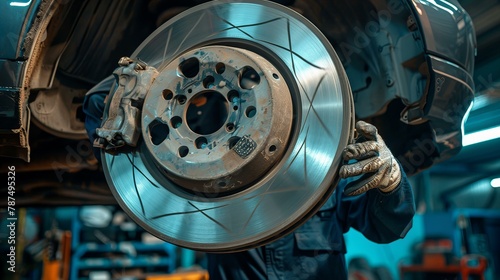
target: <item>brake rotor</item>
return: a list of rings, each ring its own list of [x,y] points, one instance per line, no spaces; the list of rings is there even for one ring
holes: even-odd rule
[[[333,48],[317,28],[299,14],[281,5],[263,1],[228,2],[214,1],[191,8],[168,21],[146,39],[131,56],[156,68],[159,74],[150,86],[142,107],[141,130],[142,138],[136,148],[116,154],[103,154],[103,166],[111,189],[122,208],[140,225],[157,237],[180,246],[207,252],[230,252],[248,249],[268,243],[294,230],[317,211],[336,187],[342,151],[352,137],[354,118],[352,97],[345,72]]]

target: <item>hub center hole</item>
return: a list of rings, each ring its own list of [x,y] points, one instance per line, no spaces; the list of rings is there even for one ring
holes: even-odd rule
[[[187,120],[186,122],[188,126],[192,131],[201,135],[207,135],[215,132],[221,128],[225,123],[228,117],[228,103],[225,97],[217,91],[203,91],[194,96],[190,101],[187,110]]]

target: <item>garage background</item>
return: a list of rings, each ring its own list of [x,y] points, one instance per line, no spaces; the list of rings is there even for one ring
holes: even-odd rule
[[[352,280],[361,275],[367,277],[383,277],[378,279],[452,279],[465,270],[474,275],[484,275],[485,279],[500,279],[500,163],[500,70],[500,16],[500,0],[463,1],[459,1],[472,17],[477,37],[477,52],[474,76],[476,91],[474,105],[464,126],[464,147],[457,156],[411,177],[418,211],[413,228],[405,239],[386,245],[373,244],[353,229],[346,236],[348,252],[347,257]],[[32,162],[28,172],[23,172],[25,162],[2,158],[1,162],[3,179],[7,174],[7,166],[16,166],[16,178],[24,194],[17,203],[34,205],[27,208],[16,208],[19,218],[16,230],[17,246],[17,273],[9,273],[6,261],[2,262],[1,279],[49,279],[56,274],[66,279],[206,279],[206,261],[203,253],[180,248],[156,239],[132,222],[119,208],[106,187],[104,177],[86,160],[92,151],[87,140],[73,141],[58,140],[58,146],[66,151],[59,157],[40,149],[31,157],[48,159],[42,163]],[[0,211],[1,259],[8,258],[9,250],[8,212],[3,207]],[[90,71],[87,69],[72,69],[73,61],[61,61],[67,72]],[[35,129],[32,133],[41,139],[47,139],[47,133]],[[139,43],[142,39],[140,28],[134,30]],[[94,73],[98,77],[100,71],[108,73],[111,69],[99,69]],[[31,145],[42,147],[45,143],[39,140]],[[135,48],[121,50],[127,54]],[[51,171],[46,173],[47,161]],[[110,61],[116,61],[116,57],[109,57]],[[481,279],[475,276],[468,279]]]

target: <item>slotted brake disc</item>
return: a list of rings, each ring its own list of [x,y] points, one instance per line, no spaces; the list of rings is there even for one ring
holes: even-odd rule
[[[342,150],[351,139],[353,130],[353,103],[346,75],[334,50],[318,29],[296,12],[274,3],[262,1],[213,1],[192,8],[178,15],[160,27],[135,51],[132,58],[152,69],[146,85],[137,86],[138,78],[118,80],[124,92],[135,85],[136,91],[145,93],[143,102],[121,110],[130,112],[140,110],[135,128],[140,134],[137,145],[113,154],[103,153],[103,163],[108,182],[121,207],[139,224],[157,237],[180,246],[208,252],[230,252],[243,250],[266,244],[294,230],[317,211],[336,187]]]

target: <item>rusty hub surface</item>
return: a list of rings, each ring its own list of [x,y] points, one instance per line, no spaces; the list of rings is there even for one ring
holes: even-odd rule
[[[273,65],[257,54],[243,49],[223,46],[209,46],[195,49],[183,54],[163,68],[151,87],[143,108],[142,129],[146,145],[156,163],[165,170],[165,174],[179,185],[196,192],[221,194],[240,190],[263,176],[280,158],[286,149],[291,130],[293,113],[291,96],[287,85]]]

